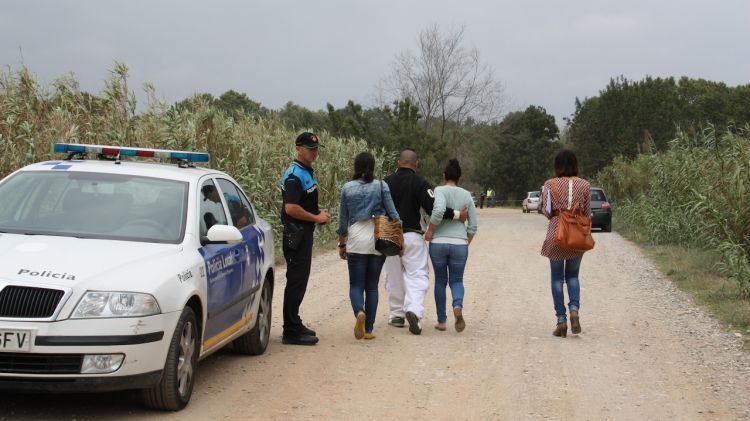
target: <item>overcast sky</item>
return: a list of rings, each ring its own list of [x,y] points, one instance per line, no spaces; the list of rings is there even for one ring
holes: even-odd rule
[[[514,1],[486,0],[272,1],[213,1],[3,0],[0,9],[0,61],[5,71],[26,65],[45,86],[57,77],[73,73],[85,91],[100,92],[115,59],[130,67],[130,86],[142,98],[142,82],[153,82],[159,97],[171,103],[201,91],[218,95],[232,88],[271,108],[281,108],[288,100],[314,110],[323,109],[328,101],[340,108],[349,98],[366,106],[374,106],[378,81],[390,73],[396,53],[415,48],[418,31],[434,23],[447,29],[465,26],[465,46],[476,47],[504,86],[512,102],[508,112],[539,104],[556,117],[559,125],[574,111],[574,99],[595,96],[614,77],[621,75],[636,81],[647,75],[704,78],[733,86],[750,83],[750,0],[658,0]]]

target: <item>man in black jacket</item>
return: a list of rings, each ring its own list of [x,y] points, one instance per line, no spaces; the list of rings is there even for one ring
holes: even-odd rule
[[[409,331],[414,334],[421,334],[421,319],[424,315],[424,300],[429,287],[428,248],[423,238],[420,209],[424,209],[428,216],[432,212],[434,197],[432,186],[416,173],[418,159],[415,151],[408,149],[402,152],[398,161],[398,170],[384,179],[388,183],[394,203],[401,218],[404,235],[403,255],[387,257],[384,266],[386,288],[389,294],[389,305],[390,309],[389,324],[398,327],[405,327],[405,318],[409,323]],[[451,209],[447,209],[443,219],[453,219],[455,212]],[[462,220],[466,220],[466,213],[463,209],[460,215]]]

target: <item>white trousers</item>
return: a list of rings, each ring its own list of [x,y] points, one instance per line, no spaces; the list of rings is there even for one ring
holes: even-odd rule
[[[413,312],[421,319],[424,315],[424,302],[429,285],[429,278],[428,259],[429,253],[427,244],[419,233],[404,233],[404,255],[387,257],[384,264],[385,280],[385,286],[389,294],[390,318],[399,317],[404,317],[407,311]]]

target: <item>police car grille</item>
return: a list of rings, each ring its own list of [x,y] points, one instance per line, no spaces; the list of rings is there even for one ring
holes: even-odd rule
[[[39,288],[35,287],[13,286],[7,286],[0,291],[0,317],[13,318],[48,318],[53,315],[57,306],[64,294],[62,290]]]
[[[23,374],[79,374],[81,369],[83,357],[81,354],[37,354],[15,353],[0,353],[0,373]]]

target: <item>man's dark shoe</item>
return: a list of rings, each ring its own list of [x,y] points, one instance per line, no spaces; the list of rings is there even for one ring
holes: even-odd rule
[[[422,329],[418,318],[414,312],[408,311],[405,316],[409,324],[409,331],[413,334],[417,335],[421,334]]]
[[[392,326],[401,328],[405,327],[405,318],[403,317],[394,317],[389,320],[388,324]]]
[[[306,335],[317,336],[315,331],[305,326],[303,326],[300,330],[300,334]]]
[[[315,345],[320,340],[316,336],[305,334],[300,335],[290,336],[282,336],[282,344],[301,345]]]

